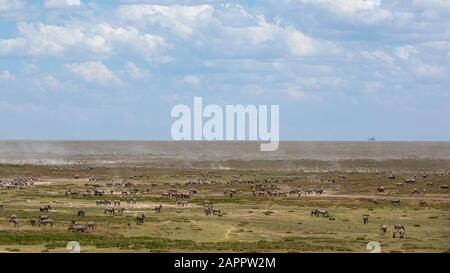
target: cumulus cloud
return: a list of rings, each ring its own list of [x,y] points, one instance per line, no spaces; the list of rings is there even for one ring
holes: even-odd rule
[[[93,55],[109,56],[123,52],[134,53],[147,59],[157,58],[161,53],[170,48],[162,37],[146,33],[139,32],[136,28],[130,27],[114,27],[106,23],[90,25],[66,25],[62,26],[54,25],[49,25],[42,23],[18,23],[19,37],[11,39],[0,39],[0,54],[4,55],[9,54],[41,56],[49,55],[60,56],[69,52],[83,54],[87,52]]]
[[[110,70],[101,62],[83,62],[85,63],[80,63],[66,64],[66,68],[70,70],[73,73],[77,75],[87,82],[92,83],[98,83],[102,85],[112,85],[120,83],[120,79]]]
[[[369,24],[390,21],[392,21],[404,23],[410,21],[414,18],[414,14],[410,12],[392,11],[383,7],[380,0],[296,0],[303,4],[308,4],[318,6],[338,15],[340,17],[360,22]]]
[[[139,68],[136,64],[130,61],[126,63],[125,69],[129,76],[133,79],[140,79],[144,78],[149,74],[148,70]]]
[[[189,37],[194,31],[199,24],[203,24],[211,20],[213,11],[213,7],[209,5],[198,5],[194,6],[184,5],[173,5],[169,6],[144,4],[135,4],[133,5],[122,5],[117,10],[117,15],[121,20],[139,23],[143,25],[152,24],[157,24],[164,28],[168,28],[176,34],[182,37]]]

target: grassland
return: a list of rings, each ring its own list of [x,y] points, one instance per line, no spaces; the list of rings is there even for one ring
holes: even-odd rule
[[[450,174],[427,171],[427,177],[423,178],[424,171],[396,171],[396,179],[389,179],[387,172],[375,171],[367,172],[326,172],[239,170],[204,170],[200,169],[92,166],[88,168],[80,165],[46,166],[30,165],[0,165],[0,179],[34,176],[40,178],[33,186],[13,189],[0,189],[0,203],[5,206],[0,212],[0,251],[11,252],[67,252],[66,246],[69,241],[79,241],[83,252],[329,252],[368,252],[366,245],[372,240],[380,243],[382,252],[450,252],[450,198],[448,190],[441,189],[440,184],[450,184]],[[288,192],[292,188],[323,188],[323,195],[252,196],[251,185],[265,180],[267,185],[277,184],[280,191]],[[173,186],[180,192],[188,192],[191,187],[197,189],[199,194],[191,195],[187,208],[177,208],[174,199],[162,198],[161,193]],[[39,207],[50,203],[53,208],[47,215],[55,221],[54,227],[32,227],[27,219],[40,217]],[[105,215],[103,206],[96,206],[96,199],[120,199],[125,210],[124,215]],[[86,190],[85,184],[99,184],[106,196],[65,196],[67,189],[82,192]],[[66,231],[72,219],[82,224],[93,220],[97,227],[88,233],[74,233]],[[222,209],[224,216],[205,215],[202,204],[206,200],[213,201],[214,207]],[[404,239],[392,238],[392,225],[401,222],[406,228],[406,235]],[[137,200],[137,204],[126,204],[127,197],[120,193],[136,187],[141,192],[134,196]],[[330,214],[329,218],[310,217],[310,211],[318,208],[326,208]],[[125,179],[133,184],[128,187],[114,186],[109,188],[106,183]],[[417,175],[417,183],[400,186],[396,184],[413,175]],[[136,225],[135,216],[142,211],[146,215],[145,224]],[[11,214],[16,214],[20,222],[19,228],[7,222]],[[232,189],[240,190],[240,194],[230,197],[223,192]],[[99,182],[87,182],[90,176],[107,178]],[[378,230],[381,224],[386,224],[389,231],[381,235]],[[401,198],[401,205],[392,205],[389,200],[395,197]],[[75,214],[80,207],[86,211],[86,217],[80,217]],[[369,223],[365,225],[362,219],[362,214],[370,214]],[[200,179],[206,180],[205,184],[185,184]],[[162,204],[162,213],[154,213],[153,208]],[[369,203],[368,198],[378,198],[378,204]],[[410,194],[413,188],[419,189],[421,194]],[[426,201],[427,207],[419,207],[419,201]],[[376,191],[379,186],[385,187],[384,193]],[[231,182],[235,180],[252,181],[247,183]]]

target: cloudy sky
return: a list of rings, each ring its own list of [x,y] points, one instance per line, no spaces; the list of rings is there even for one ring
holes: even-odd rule
[[[170,139],[170,130],[173,120],[170,116],[171,107],[180,103],[192,105],[194,96],[203,96],[205,104],[280,104],[280,138],[290,140],[364,140],[371,136],[381,140],[450,140],[450,0],[321,0],[161,1],[23,0],[0,0],[0,139]]]

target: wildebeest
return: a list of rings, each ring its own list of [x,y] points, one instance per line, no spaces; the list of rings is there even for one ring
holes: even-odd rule
[[[368,214],[364,214],[363,217],[363,222],[364,224],[368,224],[369,219],[369,215]]]
[[[402,237],[403,239],[405,232],[405,227],[401,224],[394,224],[393,229],[393,238],[395,238],[397,233],[399,233],[401,239]]]
[[[104,214],[113,214],[114,212],[114,208],[105,208],[104,210]]]
[[[144,222],[145,217],[144,213],[140,213],[136,218],[137,225],[138,224],[143,224]]]
[[[381,225],[380,225],[379,229],[379,233],[383,234],[387,232],[387,226],[383,224]]]
[[[44,205],[46,206],[42,206],[39,208],[40,212],[46,212],[46,213],[53,208],[51,208],[51,205]]]
[[[86,227],[87,229],[91,229],[91,230],[95,229],[95,222],[91,221],[87,223]]]
[[[405,179],[404,182],[404,183],[408,184],[412,184],[416,183],[416,176],[412,177],[410,177]]]
[[[321,217],[319,216],[325,217],[329,217],[329,214],[327,210],[322,208],[318,209],[315,209],[311,211],[311,216],[312,216]]]
[[[80,232],[84,233],[87,229],[87,226],[86,225],[76,224],[73,223],[69,225],[68,230],[68,231],[75,232]]]
[[[161,203],[159,206],[154,207],[154,211],[157,213],[160,213],[162,208],[162,207]]]
[[[29,223],[30,221],[31,226],[35,226],[38,220],[35,218],[30,218]]]
[[[49,226],[53,227],[53,223],[54,224],[52,219],[48,218],[46,219],[44,219],[40,221],[39,227],[43,226],[45,227]]]

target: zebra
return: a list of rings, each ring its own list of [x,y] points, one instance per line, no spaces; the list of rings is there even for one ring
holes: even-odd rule
[[[419,204],[420,207],[426,207],[427,206],[427,202],[423,201],[420,201]]]
[[[123,213],[125,209],[123,208],[117,208],[119,209],[115,209],[113,212],[114,215],[117,215],[115,214],[119,215],[123,215]]]
[[[221,216],[222,214],[220,209],[212,209],[212,214],[215,215]]]
[[[377,191],[380,192],[384,192],[384,190],[385,190],[383,186],[381,186],[377,188]]]
[[[9,222],[9,223],[13,223],[14,227],[18,227],[19,225],[19,220],[16,218],[12,218],[14,219],[10,219]]]
[[[136,218],[137,225],[138,224],[143,224],[144,222],[145,217],[144,213],[140,213]]]
[[[363,217],[363,222],[364,224],[368,224],[369,219],[369,215],[368,214],[364,214]]]
[[[121,202],[120,200],[113,200],[114,206],[117,206],[115,205],[120,206]]]
[[[384,234],[387,232],[387,226],[385,224],[381,224],[383,225],[380,225],[379,229],[379,233]]]
[[[419,190],[416,188],[414,188],[411,190],[411,194],[419,194]]]
[[[402,238],[403,238],[406,231],[404,226],[401,224],[394,224],[393,229],[393,238],[396,238],[396,234],[399,233],[401,239]]]
[[[188,202],[186,201],[176,201],[177,207],[187,207]]]
[[[79,209],[77,213],[77,217],[78,216],[84,217],[85,215],[85,211],[83,209]]]
[[[439,187],[444,190],[445,190],[449,188],[450,187],[446,184],[444,184]]]
[[[391,204],[395,204],[400,205],[400,199],[398,198],[393,198],[395,199],[391,199]]]

